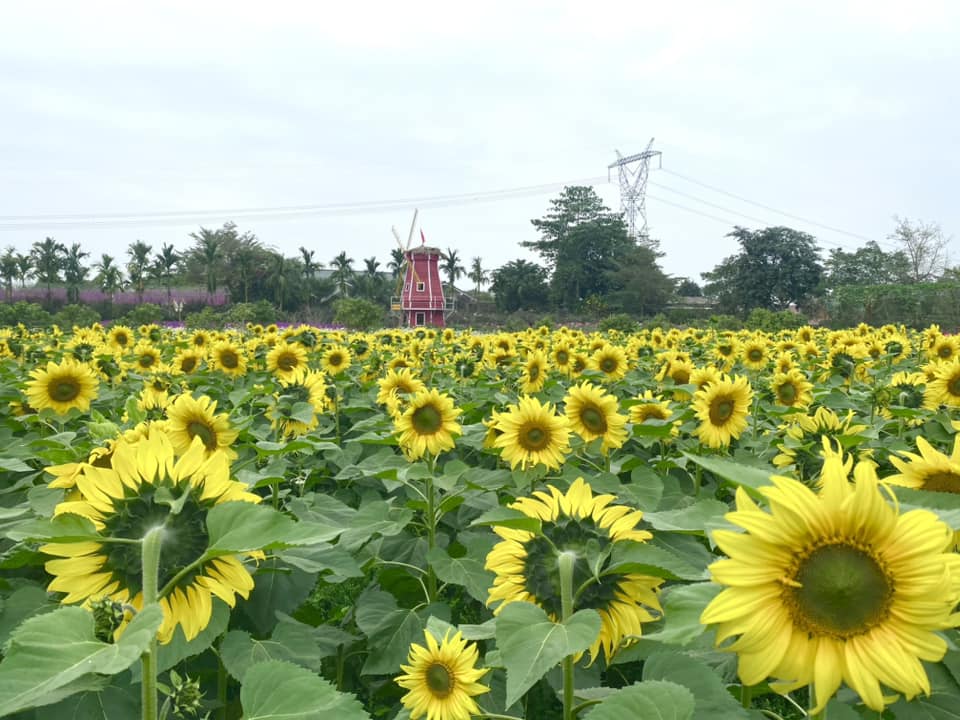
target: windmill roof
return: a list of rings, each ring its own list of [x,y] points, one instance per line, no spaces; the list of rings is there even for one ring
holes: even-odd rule
[[[442,250],[438,248],[429,246],[422,245],[410,248],[407,252],[411,254],[417,254],[438,255],[442,254]]]

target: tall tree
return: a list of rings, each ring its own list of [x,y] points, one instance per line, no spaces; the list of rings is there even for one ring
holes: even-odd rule
[[[299,250],[301,254],[303,282],[306,291],[307,309],[309,313],[315,295],[316,273],[322,266],[314,260],[315,251],[309,250],[304,246],[300,246]]]
[[[493,271],[491,289],[494,294],[497,308],[503,311],[510,312],[520,309],[535,310],[545,308],[547,300],[547,269],[523,259],[519,259],[507,263]]]
[[[391,249],[391,258],[387,265],[388,268],[391,272],[394,279],[398,278],[400,271],[404,264],[405,260],[405,252],[400,248],[399,247]]]
[[[889,239],[899,244],[907,258],[909,266],[909,281],[916,283],[936,280],[944,271],[948,263],[947,248],[950,239],[944,236],[939,225],[935,223],[926,223],[922,221],[912,222],[907,219],[895,216],[896,227]]]
[[[177,253],[172,244],[164,244],[159,253],[155,254],[152,266],[152,272],[155,277],[163,283],[167,291],[167,300],[168,304],[172,304],[172,283],[178,265],[181,261],[181,255]]]
[[[14,282],[19,275],[19,269],[15,250],[12,246],[7,248],[0,260],[0,276],[4,280],[5,293],[5,297],[8,302],[12,300]]]
[[[723,311],[745,314],[754,308],[784,310],[791,301],[801,305],[815,292],[822,278],[823,271],[815,238],[808,234],[785,227],[770,227],[755,231],[736,226],[727,236],[735,238],[740,245],[740,253],[726,258],[711,271],[701,275],[707,281],[703,294],[716,298]]]
[[[585,298],[592,296],[602,297],[609,291],[609,273],[619,267],[622,257],[637,245],[630,239],[621,214],[608,209],[592,188],[585,186],[567,186],[558,198],[551,202],[551,208],[544,218],[530,221],[541,233],[540,240],[522,242],[521,245],[537,252],[551,271],[551,295],[555,304],[568,309],[576,309]]]
[[[354,274],[352,266],[353,259],[348,257],[345,251],[338,254],[331,262],[331,266],[333,270],[331,277],[339,291],[340,297],[347,297],[348,293]]]
[[[38,241],[33,243],[31,254],[36,276],[39,282],[43,282],[46,286],[46,297],[48,305],[52,300],[52,284],[60,282],[60,272],[63,268],[64,256],[67,252],[65,246],[50,237],[46,237],[44,241]]]
[[[116,292],[123,288],[123,275],[121,269],[115,263],[115,258],[108,254],[102,254],[99,262],[95,263],[94,268],[97,272],[96,280],[100,288],[108,296],[111,309],[113,304]]]
[[[658,253],[649,245],[637,245],[625,253],[615,269],[608,272],[608,280],[609,290],[607,304],[609,309],[637,316],[652,315],[662,310],[674,292],[675,282],[663,272],[658,263]]]
[[[488,280],[488,273],[482,266],[482,257],[473,257],[468,275],[468,279],[474,282],[476,294],[480,292],[482,285],[486,284]]]
[[[826,277],[825,282],[826,286],[832,289],[849,285],[877,285],[908,282],[911,274],[910,261],[903,251],[885,252],[876,242],[872,241],[852,252],[836,248],[831,249],[825,264]]]
[[[280,312],[283,312],[288,286],[288,277],[289,265],[287,259],[279,252],[271,253],[271,264],[269,276],[269,282],[274,291],[274,302]]]
[[[152,247],[148,245],[140,240],[137,240],[128,247],[127,252],[129,259],[127,266],[127,271],[130,282],[136,292],[138,304],[142,304],[146,279],[149,267],[149,260]]]
[[[453,288],[456,281],[466,273],[466,270],[460,261],[458,250],[447,248],[446,252],[441,254],[441,258],[440,269],[447,277],[449,287]]]
[[[32,255],[28,253],[27,254],[17,253],[16,257],[18,269],[18,278],[20,281],[21,288],[24,288],[27,280],[33,273],[34,268]]]
[[[89,253],[82,251],[80,243],[73,243],[65,255],[63,262],[64,275],[67,293],[67,301],[74,304],[79,302],[79,286],[86,279],[89,269],[82,264],[83,258],[88,257]]]
[[[237,241],[236,226],[232,223],[225,223],[223,227],[218,229],[212,229],[201,227],[199,231],[189,235],[195,242],[190,252],[191,261],[194,266],[200,268],[206,285],[208,296],[212,299],[217,290],[219,280],[223,273],[223,262],[226,257],[225,246],[228,241]]]
[[[257,275],[258,268],[269,267],[275,260],[274,253],[267,251],[253,233],[245,233],[241,235],[234,233],[227,233],[224,241],[226,245],[224,249],[228,268],[227,283],[233,299],[246,303],[250,302],[250,290]],[[272,275],[273,269],[267,274]]]

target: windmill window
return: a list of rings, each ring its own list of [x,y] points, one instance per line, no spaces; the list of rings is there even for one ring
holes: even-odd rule
[[[417,282],[416,287],[416,291],[419,292],[423,292],[425,289],[425,283],[423,282]]]
[[[404,287],[404,291],[406,292],[410,290],[410,283],[405,283]]]
[[[425,313],[421,312],[417,312],[415,315],[415,326],[421,326],[425,324]],[[417,284],[422,286],[422,283]]]

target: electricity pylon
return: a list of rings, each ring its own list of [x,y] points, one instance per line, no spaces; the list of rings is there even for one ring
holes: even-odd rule
[[[610,170],[618,168],[621,199],[621,207],[628,225],[628,234],[633,241],[648,242],[648,232],[645,200],[646,186],[651,160],[656,157],[662,164],[662,152],[651,150],[654,140],[652,137],[647,147],[643,152],[625,157],[617,150],[615,150],[618,160],[608,166],[608,181],[610,177]],[[642,226],[637,230],[637,217],[639,213]]]

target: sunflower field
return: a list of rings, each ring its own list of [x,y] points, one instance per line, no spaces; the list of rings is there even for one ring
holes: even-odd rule
[[[219,331],[97,325],[68,332],[0,329],[0,717],[85,720],[378,718],[412,720],[801,718],[930,720],[960,716],[960,340],[934,326],[920,333],[893,326],[836,331],[806,327],[777,334],[688,329],[593,333],[564,328],[481,335],[449,329],[388,330],[364,334],[302,326],[250,326]]]

